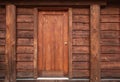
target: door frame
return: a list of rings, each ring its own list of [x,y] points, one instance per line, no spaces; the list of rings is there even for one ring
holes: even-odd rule
[[[68,78],[71,79],[72,77],[72,8],[60,7],[41,7],[37,8],[34,8],[34,78],[37,79],[38,77],[38,57],[37,59],[38,55],[38,20],[39,22],[38,16],[39,10],[57,10],[55,11],[60,10],[66,10],[68,13]]]

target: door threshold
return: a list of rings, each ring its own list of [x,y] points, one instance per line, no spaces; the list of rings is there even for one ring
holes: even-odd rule
[[[37,78],[37,80],[69,80],[69,78],[65,77],[41,77]]]

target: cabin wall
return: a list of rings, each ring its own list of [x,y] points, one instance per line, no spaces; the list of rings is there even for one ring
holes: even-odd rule
[[[109,7],[101,8],[101,14],[100,12],[101,17],[100,24],[100,56],[101,70],[101,74],[102,78],[106,79],[106,78],[110,79],[115,78],[120,78],[120,32],[120,7],[115,7],[111,6]],[[72,78],[76,78],[78,79],[83,78],[81,79],[85,78],[89,79],[90,77],[90,8],[72,8]],[[17,69],[16,67],[17,73],[17,78],[33,78],[34,76],[34,43],[33,45],[34,39],[34,13],[33,8],[27,8],[17,7],[16,15],[17,17],[17,27],[16,32],[17,30],[17,34],[16,41],[17,39],[16,48],[16,55]],[[5,13],[5,8],[0,8],[0,78],[4,78],[5,76],[6,63],[5,62],[5,38],[6,34]]]
[[[108,6],[110,7],[102,8],[101,11],[101,21],[100,36],[100,42],[101,52],[100,50],[101,54],[101,72],[102,78],[120,78],[120,9],[119,5],[118,7],[112,6]]]

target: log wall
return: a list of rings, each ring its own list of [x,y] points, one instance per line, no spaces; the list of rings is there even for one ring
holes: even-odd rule
[[[120,7],[104,7],[106,8],[101,8],[101,13],[100,36],[100,56],[101,70],[101,74],[102,78],[106,79],[107,78],[109,79],[118,78],[119,80],[120,76]],[[89,79],[90,77],[90,8],[73,8],[72,11],[72,78],[80,79],[81,78]],[[17,73],[17,78],[33,78],[34,76],[34,13],[33,8],[27,8],[17,7],[16,13],[17,15],[17,27],[16,32],[17,30],[16,41],[17,39],[16,48],[17,52],[16,53],[17,56],[16,57],[17,69],[16,67]],[[5,14],[5,8],[3,7],[1,8],[0,9],[0,78],[4,78],[5,76],[6,65],[5,60],[5,41],[6,33]],[[63,82],[67,82],[65,81],[60,81]],[[118,81],[114,81],[115,82],[120,82]],[[71,81],[69,82],[73,82],[75,81]],[[112,82],[112,81],[108,81],[108,82]],[[50,81],[53,82],[55,81]],[[84,81],[87,82],[89,81]]]

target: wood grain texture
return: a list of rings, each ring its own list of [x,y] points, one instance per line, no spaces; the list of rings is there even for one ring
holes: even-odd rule
[[[37,78],[38,76],[38,62],[37,64],[38,60],[38,9],[36,8],[34,8],[34,78]]]
[[[94,4],[90,6],[90,14],[91,12],[90,17],[90,26],[91,24],[90,30],[91,28],[90,35],[91,33],[90,38],[91,36],[90,41],[90,46],[91,44],[90,53],[91,51],[90,56],[90,82],[100,82],[101,75],[100,74],[100,47],[99,43],[100,37],[100,31],[99,33],[100,29],[100,5],[96,4]]]
[[[7,69],[6,76],[5,82],[16,82],[16,6],[12,4],[8,4],[10,5],[6,5],[6,60],[7,66],[6,71]]]
[[[49,75],[52,74],[52,75],[53,77],[53,74],[57,74],[55,73],[54,72],[55,72],[60,71],[58,72],[63,72],[63,76],[67,76],[68,74],[68,15],[67,11],[40,11],[39,14],[39,37],[38,35],[39,39],[38,37],[39,45],[39,49],[38,64],[39,68],[38,66],[39,75],[39,77],[41,72],[44,75],[45,74],[48,74],[46,73],[47,71]],[[44,73],[42,72],[43,70],[44,72]],[[47,75],[45,75],[45,76],[49,76]],[[52,73],[51,72],[53,71],[53,73]]]

